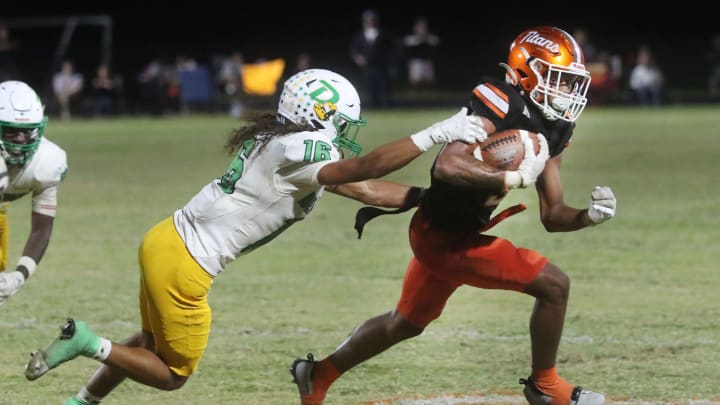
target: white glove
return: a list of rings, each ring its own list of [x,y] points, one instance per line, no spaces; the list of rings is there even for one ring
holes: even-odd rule
[[[22,256],[18,261],[15,271],[0,272],[0,305],[4,304],[7,299],[18,292],[25,282],[37,269],[37,264],[34,259],[28,256]]]
[[[526,131],[520,131],[525,151],[523,159],[517,170],[505,172],[505,182],[508,188],[515,188],[519,187],[524,188],[535,182],[537,178],[542,172],[549,157],[549,150],[547,141],[543,135],[538,133],[537,135],[540,147],[539,151],[536,156],[534,149],[534,144]]]
[[[614,217],[616,209],[616,198],[611,188],[603,186],[597,186],[591,193],[591,199],[588,211],[588,217],[593,224],[599,224],[613,217]]]
[[[468,115],[467,107],[463,107],[460,111],[451,117],[443,121],[436,123],[425,129],[411,135],[411,138],[421,151],[426,151],[436,144],[445,143],[449,143],[455,141],[461,141],[469,144],[477,142],[483,142],[487,137],[487,132],[485,131],[481,117],[472,114]]]
[[[0,272],[0,305],[4,304],[7,299],[18,292],[25,282],[25,277],[21,272],[17,271],[8,271],[4,272]]]

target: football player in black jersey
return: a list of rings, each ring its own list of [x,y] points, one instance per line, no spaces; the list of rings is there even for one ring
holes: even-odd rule
[[[478,162],[472,152],[477,146],[456,142],[448,144],[438,155],[431,170],[431,184],[422,197],[410,225],[410,244],[414,254],[406,271],[401,296],[395,309],[365,321],[329,357],[316,362],[310,354],[307,359],[295,359],[291,369],[303,405],[321,404],[329,387],[341,374],[403,340],[419,335],[430,322],[439,317],[448,299],[460,285],[522,292],[536,298],[530,320],[532,370],[529,378],[521,380],[528,403],[535,405],[594,405],[604,403],[604,396],[569,383],[559,376],[556,367],[557,350],[561,337],[568,300],[570,283],[568,276],[537,251],[514,246],[509,240],[484,233],[496,222],[522,210],[524,206],[511,207],[491,219],[491,214],[508,190],[535,184],[539,200],[541,222],[549,232],[568,232],[599,224],[615,216],[616,198],[609,187],[597,187],[592,191],[588,208],[580,209],[565,205],[560,177],[561,156],[572,136],[576,121],[586,106],[590,75],[585,68],[583,52],[578,44],[566,31],[545,25],[522,32],[511,45],[507,62],[500,65],[506,69],[505,81],[491,79],[483,81],[474,88],[468,104],[470,112],[481,117],[488,134],[507,129],[522,129],[543,135],[540,152],[536,154],[531,143],[525,138],[525,157],[518,170],[504,171]]]

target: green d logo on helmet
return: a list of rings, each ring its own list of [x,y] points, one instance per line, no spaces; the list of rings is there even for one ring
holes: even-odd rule
[[[297,124],[304,122],[312,125],[318,130],[332,133],[335,137],[332,142],[339,147],[349,150],[353,155],[358,155],[363,148],[355,141],[360,127],[366,125],[366,121],[359,116],[361,111],[359,95],[352,84],[342,76],[334,72],[323,69],[309,69],[297,73],[286,81],[278,104],[278,114]]]
[[[5,81],[0,84],[0,153],[8,165],[24,165],[31,159],[40,144],[48,118],[44,114],[44,107],[34,90],[24,82],[16,81]]]

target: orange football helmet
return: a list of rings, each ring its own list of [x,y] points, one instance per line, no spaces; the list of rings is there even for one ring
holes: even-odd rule
[[[580,46],[570,34],[556,27],[542,26],[529,29],[517,36],[510,46],[507,64],[500,63],[506,70],[506,81],[513,85],[520,86],[529,99],[543,111],[545,118],[552,120],[559,119],[570,122],[577,120],[587,104],[586,96],[591,79],[590,74],[586,69],[584,55]]]

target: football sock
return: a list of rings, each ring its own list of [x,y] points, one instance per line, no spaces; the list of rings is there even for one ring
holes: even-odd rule
[[[95,353],[92,357],[97,360],[102,361],[106,360],[110,354],[112,346],[112,342],[107,339],[99,337],[99,344],[97,349]]]
[[[76,400],[77,399],[89,405],[95,405],[100,404],[100,402],[103,398],[95,395],[89,392],[86,387],[82,387],[76,396]]]
[[[312,378],[313,382],[313,390],[326,391],[335,380],[340,377],[341,373],[337,369],[330,361],[329,358],[328,358],[316,363],[314,366]]]
[[[556,367],[549,368],[551,369],[539,370],[533,369],[531,376],[531,378],[535,385],[539,390],[552,397],[552,405],[569,405],[573,389],[573,386],[558,375]]]

